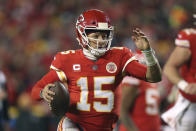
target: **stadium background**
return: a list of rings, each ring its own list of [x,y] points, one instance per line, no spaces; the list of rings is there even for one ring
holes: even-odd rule
[[[80,48],[76,40],[75,31],[75,23],[78,16],[84,10],[95,8],[105,11],[110,16],[112,23],[115,27],[115,34],[112,46],[127,46],[134,50],[133,43],[131,39],[131,30],[136,27],[141,28],[150,39],[151,44],[154,49],[162,67],[167,59],[174,46],[174,40],[178,31],[185,27],[193,27],[192,13],[196,11],[196,0],[121,0],[120,2],[117,0],[0,0],[0,69],[3,70],[7,78],[7,88],[8,98],[7,98],[9,106],[7,110],[8,112],[9,120],[4,122],[7,131],[35,131],[55,131],[59,119],[52,115],[49,110],[47,104],[43,103],[36,103],[31,100],[29,94],[30,91],[35,82],[41,78],[49,69],[50,63],[56,53],[63,50]]]

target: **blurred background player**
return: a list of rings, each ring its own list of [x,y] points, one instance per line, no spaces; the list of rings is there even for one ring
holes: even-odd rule
[[[133,30],[132,38],[135,42],[138,49],[142,51],[146,58],[147,66],[139,63],[128,48],[122,47],[118,47],[110,48],[111,43],[113,36],[113,27],[111,25],[109,17],[103,12],[99,10],[94,9],[83,12],[78,19],[76,25],[76,32],[79,43],[82,47],[82,50],[69,50],[58,53],[52,63],[50,72],[45,75],[41,80],[36,83],[32,90],[32,95],[34,99],[39,100],[44,99],[50,104],[54,92],[49,90],[49,86],[54,86],[53,82],[60,81],[64,83],[68,83],[71,103],[69,112],[62,119],[59,123],[58,130],[64,130],[69,129],[78,130],[80,129],[90,131],[112,131],[112,124],[116,122],[117,116],[114,112],[116,105],[116,98],[114,93],[117,86],[121,81],[124,74],[129,74],[135,77],[151,82],[157,82],[161,80],[161,70],[158,62],[151,48],[148,40],[144,34],[138,29]]]
[[[8,105],[7,98],[6,79],[5,75],[1,70],[0,73],[0,131],[6,131],[8,123]]]
[[[196,28],[188,28],[181,31],[180,31],[175,41],[176,46],[164,67],[164,73],[173,84],[179,89],[180,93],[178,97],[178,99],[175,105],[167,112],[162,116],[165,121],[169,123],[172,127],[175,127],[177,131],[195,131],[196,129],[196,76]],[[179,70],[179,69],[181,69],[181,74]],[[196,17],[195,14],[194,17]]]
[[[161,124],[160,119],[159,109],[160,97],[157,86],[158,85],[150,83],[128,76],[126,76],[122,81],[119,87],[118,88],[118,92],[121,97],[120,105],[121,103],[120,112],[120,124],[118,128],[119,131],[137,131],[135,130],[144,131],[160,131]],[[144,64],[145,62],[144,56],[140,53],[136,53],[136,57],[139,61],[139,62]]]
[[[172,84],[164,74],[163,72],[162,77],[162,81],[157,84],[157,86],[159,91],[160,97],[160,107],[159,105],[160,114],[164,113],[166,111],[174,105],[176,101],[178,94],[179,93],[177,88]],[[161,119],[161,131],[176,131],[166,123],[165,122],[165,121]]]

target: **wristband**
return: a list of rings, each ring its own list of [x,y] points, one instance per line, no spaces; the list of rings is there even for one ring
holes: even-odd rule
[[[40,90],[40,98],[43,98],[42,93],[43,90]]]
[[[183,91],[184,91],[186,87],[188,84],[189,83],[184,80],[180,80],[177,84],[178,88],[182,90]]]
[[[144,56],[145,57],[147,66],[152,66],[156,64],[157,64],[157,58],[155,57],[154,52],[151,48],[150,50],[147,50],[141,51]]]

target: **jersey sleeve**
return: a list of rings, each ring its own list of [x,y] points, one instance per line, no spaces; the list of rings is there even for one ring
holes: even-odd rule
[[[191,29],[185,29],[181,31],[178,33],[176,40],[175,38],[175,44],[176,46],[185,47],[189,48],[190,46],[190,41],[189,41],[191,33]]]
[[[62,55],[63,54],[59,53],[54,57],[54,59],[51,64],[50,69],[55,71],[58,76],[60,81],[62,82],[66,82],[67,80],[67,78],[65,72],[64,73],[62,64],[63,62]]]
[[[59,78],[54,70],[51,70],[51,71],[46,74],[46,75],[42,77],[42,79],[37,82],[33,87],[31,93],[32,98],[35,100],[41,100],[40,96],[40,92],[47,84],[52,83],[56,81],[59,81]]]
[[[122,59],[122,63],[123,67],[122,71],[123,75],[125,72],[125,74],[129,73],[128,74],[139,79],[146,80],[146,75],[147,67],[145,65],[141,64],[140,64],[131,51],[127,48],[125,48],[124,51],[124,55]]]
[[[127,87],[131,86],[135,86],[139,87],[140,83],[140,80],[137,79],[133,77],[127,76],[125,77],[124,77],[121,83],[121,87],[125,87],[129,86]]]
[[[64,63],[61,52],[59,53],[55,56],[53,61],[52,62],[50,67],[50,71],[45,75],[43,76],[41,80],[38,81],[32,89],[32,90],[31,94],[33,99],[37,100],[41,100],[40,96],[40,92],[46,85],[50,83],[54,83],[56,81],[66,82],[67,79],[65,74],[63,70],[63,66],[62,63]]]

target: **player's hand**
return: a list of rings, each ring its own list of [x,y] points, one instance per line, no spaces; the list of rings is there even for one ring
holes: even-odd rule
[[[42,96],[44,100],[48,102],[49,106],[50,104],[53,99],[52,95],[53,96],[56,94],[54,92],[50,90],[50,87],[56,86],[53,84],[49,84],[47,85],[46,85],[42,91]]]
[[[195,95],[196,93],[196,83],[189,83],[187,87],[186,85],[184,92],[188,94]]]
[[[132,33],[132,38],[135,43],[137,48],[142,51],[147,50],[151,49],[150,48],[149,40],[148,39],[145,35],[140,29],[137,28],[133,30]]]

